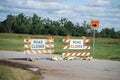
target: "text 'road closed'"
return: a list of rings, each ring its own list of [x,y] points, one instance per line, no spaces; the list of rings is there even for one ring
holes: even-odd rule
[[[45,49],[45,39],[31,39],[31,49]]]
[[[70,42],[70,49],[84,49],[84,44],[82,39],[71,39]]]

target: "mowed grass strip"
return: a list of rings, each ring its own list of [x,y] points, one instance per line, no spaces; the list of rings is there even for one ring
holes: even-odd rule
[[[23,51],[24,47],[23,46],[24,44],[23,39],[14,39],[16,38],[12,39],[7,38],[5,39],[1,39],[0,37],[0,50],[4,50],[17,51]]]
[[[95,52],[93,55],[92,50],[93,52],[92,44],[93,46],[92,39],[92,38],[89,39],[91,39],[91,43],[86,44],[86,45],[90,45],[91,47],[91,49],[86,51],[89,52],[90,52],[94,58],[101,59],[117,60],[119,60],[120,62],[120,39],[104,38],[96,38],[95,41]],[[23,53],[24,49],[24,38],[29,37],[31,37],[33,39],[45,39],[49,36],[51,35],[37,35],[21,34],[14,34],[0,33],[0,50],[4,50],[17,51],[22,51]],[[65,36],[52,36],[54,39],[54,44],[55,48],[54,49],[56,54],[60,54],[60,55],[64,52],[84,52],[84,50],[64,50],[63,51],[62,46],[65,45],[62,41],[62,39],[64,39],[67,37]],[[81,39],[81,37],[71,37],[71,39]]]
[[[6,66],[0,65],[0,80],[41,80],[41,76],[37,74],[34,74],[30,71],[24,70],[19,68],[15,68]]]
[[[97,38],[96,41],[95,48],[95,52],[94,56],[95,58],[104,59],[117,60],[119,60],[120,62],[120,39],[104,38]]]

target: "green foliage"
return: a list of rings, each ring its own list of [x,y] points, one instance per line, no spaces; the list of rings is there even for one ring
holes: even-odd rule
[[[100,32],[100,33],[102,37],[114,38],[118,37],[116,31],[115,33],[114,28],[108,29],[110,28],[106,28],[104,29]]]
[[[93,32],[93,29],[90,29],[90,24],[85,21],[83,21],[83,23],[81,25],[77,23],[75,24],[66,18],[62,18],[57,21],[53,20],[51,20],[48,18],[44,18],[44,19],[40,17],[36,14],[34,13],[32,17],[26,16],[22,13],[21,14],[14,16],[16,15],[10,15],[12,14],[7,15],[7,16],[6,20],[5,20],[1,22],[0,23],[0,32],[3,33],[3,32],[6,33],[16,33],[29,34],[36,35],[34,34],[49,35],[58,35],[63,36],[67,35],[76,36],[90,36],[88,37],[92,36]],[[99,33],[96,29],[95,31],[96,33],[96,37],[113,38],[120,38],[120,31],[116,32],[115,33],[114,28],[108,29],[110,28],[106,28],[104,29],[100,32]]]
[[[7,67],[3,66],[0,65],[0,80],[15,80],[15,76],[14,78],[13,74],[12,70]]]

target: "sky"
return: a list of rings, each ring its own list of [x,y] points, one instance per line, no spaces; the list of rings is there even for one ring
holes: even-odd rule
[[[82,21],[87,21],[87,23],[90,23],[91,20],[99,20],[99,26],[98,30],[102,30],[104,28],[113,28],[117,31],[120,30],[120,0],[0,0],[0,21],[3,21],[7,18],[6,17],[8,14],[17,15],[21,13],[24,13],[25,16],[33,16],[33,12],[34,13],[43,18],[49,18],[53,20],[59,20],[61,18],[66,18],[74,23],[79,23],[80,25],[84,22]]]

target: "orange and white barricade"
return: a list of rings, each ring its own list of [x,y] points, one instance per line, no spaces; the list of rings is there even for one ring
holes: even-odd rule
[[[67,52],[63,53],[62,52],[62,57],[70,56],[71,57],[76,56],[85,57],[89,57],[90,55],[90,53],[85,51],[88,49],[90,49],[90,46],[87,46],[84,44],[89,43],[90,43],[90,39],[86,39],[86,37],[83,37],[83,39],[70,39],[70,36],[68,39],[68,37],[65,39],[63,39],[63,43],[67,43],[67,45],[62,46],[62,49],[67,50]],[[69,49],[78,49],[83,51],[84,49],[84,52],[74,52],[76,53],[72,52],[72,53],[68,51]],[[72,46],[75,48],[70,47]],[[80,47],[81,45],[81,49]],[[76,45],[75,46],[75,44],[76,44]]]
[[[33,54],[46,53],[54,53],[54,50],[24,50],[24,53],[29,54]]]
[[[70,57],[77,56],[90,56],[90,53],[81,52],[79,53],[62,53],[62,56],[72,56]]]
[[[31,43],[32,39],[28,38],[25,38],[24,41],[25,44],[24,45],[25,50],[24,51],[25,54],[33,54],[46,53],[54,53],[54,39],[51,37],[46,38],[48,39],[44,39],[45,43],[44,47],[45,45],[45,49],[32,49]]]

